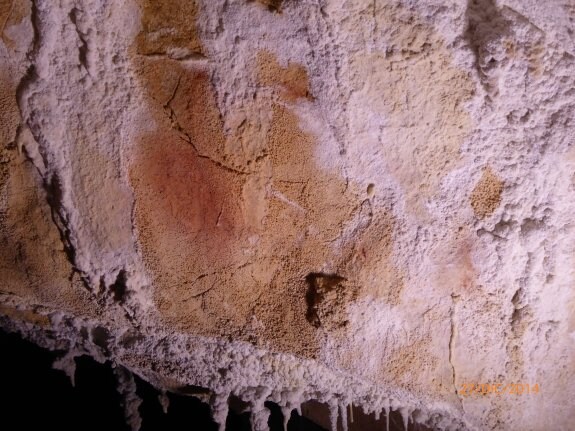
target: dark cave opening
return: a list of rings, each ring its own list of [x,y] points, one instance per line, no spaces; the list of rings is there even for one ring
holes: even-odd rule
[[[42,348],[16,334],[0,330],[0,385],[1,397],[0,410],[4,430],[37,429],[131,431],[124,418],[123,400],[117,390],[117,383],[111,363],[100,364],[89,356],[75,357],[76,369],[74,387],[64,372],[52,368],[53,361],[64,352],[53,352]],[[142,420],[141,431],[171,431],[186,430],[217,431],[219,426],[212,420],[209,405],[192,396],[183,394],[167,393],[169,406],[165,414],[159,399],[161,392],[135,375],[138,396],[142,399],[139,410]],[[286,431],[327,431],[329,412],[326,405],[312,401],[302,405],[303,417],[293,410]],[[226,431],[250,431],[250,413],[243,410],[241,401],[232,397],[226,424]],[[354,406],[355,423],[348,423],[349,431],[378,429],[385,429],[385,416],[376,421],[373,415],[365,415],[358,406]],[[269,401],[264,404],[270,411],[268,423],[270,431],[283,431],[283,416],[279,405]],[[397,411],[390,414],[390,431],[403,431],[402,416]],[[410,423],[409,429],[428,430],[421,425]],[[198,392],[198,388],[190,386],[188,393]]]
[[[58,356],[58,352],[51,352],[23,339],[19,335],[0,331],[0,376],[2,399],[0,410],[4,429],[9,431],[18,429],[101,430],[130,431],[129,426],[125,422],[121,398],[116,389],[116,380],[110,363],[100,364],[88,356],[76,357],[75,387],[63,372],[52,368],[52,363]],[[138,394],[142,400],[139,410],[142,418],[141,431],[170,430],[188,430],[217,431],[217,424],[212,420],[209,406],[194,397],[169,393],[169,408],[165,415],[158,399],[160,392],[143,380],[135,376]],[[230,409],[226,425],[228,431],[250,431],[250,417],[248,412],[238,413]],[[288,431],[323,431],[324,429],[293,411],[288,426]],[[269,426],[271,431],[283,430],[283,418],[279,406],[268,401],[266,405],[270,410]]]

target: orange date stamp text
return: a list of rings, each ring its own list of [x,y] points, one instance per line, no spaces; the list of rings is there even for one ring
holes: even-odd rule
[[[524,395],[539,394],[540,390],[540,387],[538,383],[533,384],[523,383],[485,383],[481,384],[475,383],[462,383],[458,392],[460,395],[465,397],[473,395]]]

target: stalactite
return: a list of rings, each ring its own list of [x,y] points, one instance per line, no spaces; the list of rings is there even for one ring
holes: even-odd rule
[[[409,410],[406,406],[399,408],[399,413],[401,414],[403,422],[404,430],[404,431],[408,431],[409,415],[410,415]]]
[[[354,402],[350,403],[350,423],[353,423],[354,422],[353,409],[353,403]]]
[[[64,372],[70,380],[72,386],[75,387],[75,378],[76,368],[75,357],[79,355],[76,351],[70,350],[65,354],[54,361],[52,365],[53,369],[59,370]]]
[[[142,402],[141,398],[137,395],[136,389],[136,383],[132,373],[127,369],[119,365],[114,366],[114,373],[117,380],[117,389],[123,400],[124,415],[126,422],[130,427],[132,431],[139,431],[142,424],[142,420],[139,411],[139,407]]]
[[[210,406],[213,420],[218,424],[219,431],[225,431],[226,422],[228,414],[229,408],[228,401],[229,397],[229,393],[225,393],[219,394],[213,393],[210,399]]]
[[[288,407],[284,406],[281,406],[281,410],[283,418],[283,430],[286,431],[287,431],[287,427],[291,414],[292,409]]]
[[[390,405],[390,400],[388,399],[384,402],[384,406],[383,407],[385,412],[386,420],[386,431],[389,431],[390,413],[391,410]]]
[[[347,407],[346,403],[341,402],[339,405],[340,414],[342,426],[343,431],[348,431],[347,409]]]
[[[161,392],[158,396],[158,403],[159,401],[161,407],[164,414],[167,414],[169,408],[170,400],[166,392],[167,391],[161,391]]]
[[[331,431],[338,431],[337,422],[338,424],[338,414],[339,406],[338,401],[334,398],[329,401],[329,403],[330,421]]]

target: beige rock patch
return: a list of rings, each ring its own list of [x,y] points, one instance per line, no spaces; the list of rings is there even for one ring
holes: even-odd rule
[[[42,188],[42,180],[31,162],[27,161],[25,154],[19,152],[14,143],[21,119],[16,97],[19,75],[13,70],[3,66],[0,70],[0,280],[0,294],[13,295],[31,302],[80,313],[86,315],[93,309],[88,300],[88,293],[73,270],[64,250],[59,231],[52,220],[51,210],[47,202],[47,197]],[[4,23],[3,31],[8,25],[19,24],[30,12],[30,5],[28,1],[0,1],[0,24]],[[23,311],[3,309],[4,314],[36,323],[46,323],[43,317],[34,317]],[[3,42],[10,48],[10,43],[2,33]]]
[[[156,305],[163,319],[182,330],[203,334],[232,336],[270,348],[314,358],[318,351],[318,339],[346,326],[348,303],[361,294],[382,297],[395,304],[400,302],[402,276],[392,265],[393,222],[390,213],[366,214],[365,194],[346,182],[338,171],[329,172],[316,165],[317,137],[303,131],[292,104],[311,102],[309,78],[305,67],[292,61],[281,66],[272,52],[261,51],[257,56],[251,76],[266,90],[233,113],[236,117],[224,135],[224,124],[209,77],[209,66],[184,67],[176,60],[135,56],[134,64],[157,126],[154,132],[143,134],[133,148],[129,174],[135,197],[135,221],[144,261],[154,281]],[[360,268],[377,273],[383,258],[386,276],[382,284],[370,279],[365,290],[359,290],[365,280],[348,279],[334,298],[326,294],[319,311],[324,317],[319,326],[309,321],[309,276],[330,267],[335,277],[346,277]],[[356,237],[342,247],[338,246],[346,226],[358,214],[374,220],[358,228]],[[270,112],[270,118],[262,122],[261,112]],[[167,41],[166,49],[174,45]]]
[[[0,148],[4,148],[15,140],[17,129],[20,122],[20,113],[16,101],[16,87],[17,83],[9,73],[7,69],[1,68],[0,71]]]
[[[258,81],[263,85],[280,87],[282,96],[288,101],[292,102],[300,98],[311,98],[309,87],[309,78],[306,70],[302,65],[295,63],[290,63],[285,67],[281,66],[274,55],[267,51],[260,51],[257,56],[258,74]]]
[[[35,312],[31,310],[23,310],[15,308],[0,304],[0,316],[5,316],[11,319],[28,323],[38,326],[47,328],[50,327],[50,321],[48,317],[44,315]]]
[[[140,72],[152,101],[159,127],[156,132],[142,136],[130,172],[130,178],[136,194],[136,222],[145,259],[161,288],[155,292],[160,311],[185,326],[192,325],[194,319],[184,318],[198,307],[203,307],[203,296],[212,289],[218,290],[229,282],[226,268],[232,272],[245,262],[238,250],[244,240],[242,214],[238,199],[241,195],[242,175],[234,171],[217,158],[217,152],[222,149],[224,140],[221,122],[207,75],[201,71],[187,71],[178,67],[176,62],[155,60],[146,63]]]
[[[144,55],[174,54],[178,56],[183,56],[202,53],[201,43],[196,28],[196,21],[198,13],[198,5],[196,0],[139,0],[142,14],[142,32],[136,37],[137,53]]]
[[[230,163],[225,157],[223,127],[210,83],[205,72],[201,70],[188,71],[177,67],[177,62],[152,60],[140,70],[159,125],[157,132],[142,136],[130,170],[130,178],[136,194],[136,222],[144,258],[154,277],[156,287],[155,296],[159,311],[167,321],[182,329],[209,334],[220,335],[233,333],[255,342],[263,337],[290,351],[309,352],[313,336],[308,328],[308,337],[302,338],[296,335],[306,331],[305,310],[305,292],[287,294],[286,290],[298,286],[297,282],[286,288],[283,276],[276,284],[271,280],[289,246],[279,248],[283,237],[289,242],[295,241],[295,233],[289,234],[294,214],[274,222],[276,229],[266,229],[270,215],[265,217],[266,226],[248,220],[242,208],[243,185],[247,182],[264,192],[253,196],[255,204],[267,206],[271,197],[266,191],[268,180],[265,172],[249,174],[248,167]],[[261,228],[274,233],[275,239],[263,245],[264,238],[258,237]],[[291,213],[293,208],[279,200],[279,213]],[[295,126],[295,136],[302,138],[296,122],[289,127]],[[269,262],[268,256],[277,256],[278,262]],[[267,289],[275,289],[272,294],[261,295]],[[277,253],[269,252],[269,247],[277,247]],[[283,315],[286,311],[291,315],[288,319]],[[290,225],[281,226],[285,219]],[[301,289],[304,283],[301,275]]]
[[[335,251],[331,244],[340,234],[345,223],[359,207],[355,195],[342,179],[319,168],[314,161],[315,137],[301,130],[298,117],[289,108],[271,100],[261,99],[273,111],[263,146],[263,158],[256,164],[241,164],[242,158],[230,157],[212,88],[204,70],[184,70],[174,60],[140,60],[138,70],[158,126],[157,131],[143,135],[135,150],[130,169],[130,180],[135,192],[135,219],[144,259],[154,278],[156,302],[161,315],[170,323],[184,330],[215,335],[230,334],[268,347],[312,357],[317,353],[317,329],[305,318],[308,312],[306,276],[321,269],[327,262],[335,268],[345,268],[346,257]],[[243,199],[249,199],[250,207],[259,208],[255,213],[245,210]],[[340,306],[339,320],[345,320],[345,303]],[[338,326],[334,319],[322,329]],[[350,283],[350,289],[355,289],[358,283]]]
[[[8,27],[19,24],[23,19],[30,15],[31,4],[29,0],[0,0],[0,38],[8,48],[13,47],[14,43],[6,34],[6,31]]]
[[[89,300],[89,294],[73,270],[64,250],[59,231],[52,221],[50,209],[46,201],[46,197],[41,188],[39,177],[31,163],[24,160],[24,156],[16,154],[16,149],[6,154],[9,159],[9,175],[6,182],[0,191],[6,203],[6,210],[0,210],[0,273],[3,281],[0,286],[0,293],[14,295],[37,303],[87,315],[94,309]]]
[[[408,209],[424,219],[427,213],[423,205],[424,199],[433,196],[442,177],[457,165],[461,143],[470,131],[472,123],[464,105],[471,97],[474,91],[473,82],[467,73],[453,65],[450,53],[441,37],[429,26],[408,10],[384,3],[375,10],[375,19],[388,48],[385,52],[375,52],[371,54],[358,54],[350,60],[350,66],[362,105],[369,106],[370,111],[385,116],[385,123],[381,131],[380,143],[384,148],[388,168],[401,185],[406,197]],[[355,122],[356,133],[360,134],[371,126],[362,119]]]
[[[482,219],[492,214],[498,207],[500,203],[504,184],[493,172],[491,168],[487,167],[483,172],[481,178],[473,190],[470,197],[470,202],[476,216]]]

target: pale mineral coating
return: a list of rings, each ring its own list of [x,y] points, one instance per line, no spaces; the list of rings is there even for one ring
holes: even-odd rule
[[[214,418],[224,423],[230,393],[251,404],[254,429],[266,429],[265,399],[276,401],[286,412],[311,398],[327,404],[334,419],[349,403],[379,412],[390,407],[436,429],[515,430],[575,429],[575,135],[575,6],[566,0],[423,0],[331,1],[213,0],[111,1],[97,0],[0,0],[0,322],[5,329],[18,331],[46,348],[70,351],[54,365],[73,376],[74,356],[86,354],[118,364],[119,390],[126,399],[126,418],[135,430],[140,424],[130,371],[162,390],[178,391],[190,385],[206,387]],[[537,395],[467,395],[461,389],[465,383],[539,384]]]

